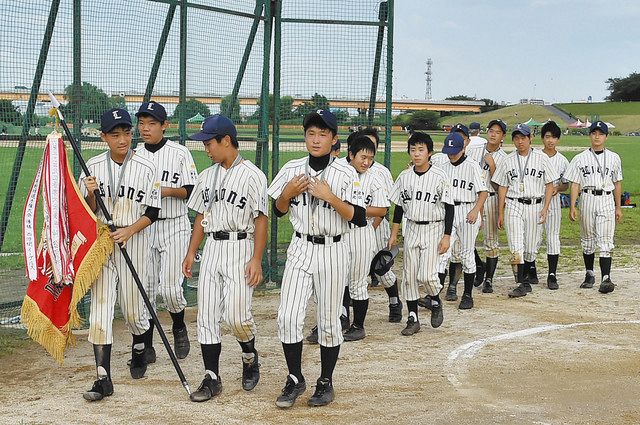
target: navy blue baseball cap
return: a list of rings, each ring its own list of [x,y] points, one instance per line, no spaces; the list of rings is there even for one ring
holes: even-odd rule
[[[330,129],[337,133],[338,131],[337,119],[333,113],[327,109],[319,109],[308,114],[304,117],[303,124],[303,128],[306,130],[313,121],[319,119]]]
[[[204,142],[219,137],[223,137],[228,135],[233,138],[237,138],[237,131],[235,126],[231,120],[225,116],[220,114],[216,114],[210,116],[205,119],[201,126],[201,131],[189,137],[190,139]]]
[[[472,130],[480,130],[481,128],[481,124],[477,122],[472,122],[471,124],[470,122],[469,129]]]
[[[101,117],[100,124],[101,122],[100,130],[104,133],[108,133],[114,128],[119,125],[126,125],[132,128],[132,120],[130,115],[127,110],[120,108],[113,108],[104,112]]]
[[[464,149],[464,139],[459,133],[452,131],[447,136],[445,139],[443,148],[442,153],[449,155],[455,155]]]
[[[531,132],[530,127],[526,124],[518,124],[513,128],[512,133],[512,138],[517,134],[519,133],[525,136],[530,136]]]
[[[606,135],[608,135],[608,128],[607,124],[601,121],[595,121],[597,122],[593,122],[589,128],[589,133],[591,133],[595,131],[595,130],[599,130]]]
[[[503,121],[500,119],[495,119],[491,121],[490,121],[487,127],[487,128],[491,128],[494,125],[499,125],[504,133],[506,134],[507,130],[507,124]]]
[[[451,132],[460,132],[464,133],[468,138],[469,136],[469,128],[463,124],[459,123],[452,127]]]
[[[138,111],[134,116],[139,117],[142,115],[150,115],[160,122],[163,122],[167,120],[167,113],[165,108],[160,104],[156,102],[151,101],[142,103]]]

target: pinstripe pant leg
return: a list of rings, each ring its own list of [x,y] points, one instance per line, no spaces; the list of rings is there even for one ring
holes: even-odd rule
[[[544,226],[546,237],[547,255],[559,255],[561,247],[560,242],[560,230],[562,214],[560,208],[550,208]]]
[[[225,291],[225,308],[224,320],[228,324],[237,340],[241,342],[247,342],[254,338],[256,334],[256,326],[251,310],[252,302],[253,288],[248,285],[245,275],[246,264],[252,259],[254,245],[253,240],[247,239],[237,241],[219,241],[224,245],[221,249],[227,253],[227,266],[222,268],[221,271],[223,278]]]
[[[615,219],[615,204],[612,196],[601,196],[599,202],[599,207],[596,214],[595,221],[596,244],[600,252],[600,257],[610,257],[614,247]]]
[[[473,207],[472,205],[468,205],[461,211],[463,216],[458,225],[458,237],[460,249],[459,257],[463,265],[463,271],[468,274],[476,272],[476,266],[474,250],[480,223],[479,219],[473,224],[466,222],[466,217]]]
[[[421,260],[420,244],[421,232],[420,226],[408,221],[405,228],[404,241],[403,266],[403,290],[406,301],[414,301],[420,298],[419,289],[420,282],[418,278]]]
[[[533,204],[531,205],[525,205],[524,208],[525,213],[524,220],[525,220],[524,227],[524,260],[528,262],[536,261],[537,253],[542,235],[543,225],[539,223],[540,212],[542,208],[542,204]]]
[[[418,282],[424,285],[428,295],[434,296],[440,293],[443,287],[440,282],[438,274],[438,264],[440,259],[438,253],[438,244],[444,233],[444,223],[438,223],[425,225],[423,239],[420,243],[420,258],[417,277]]]
[[[510,264],[524,264],[524,231],[525,225],[523,215],[524,213],[522,204],[514,201],[507,200],[504,213],[504,221],[509,249],[511,254]]]
[[[351,263],[349,281],[349,289],[350,297],[355,300],[365,300],[369,299],[368,288],[368,275],[370,270],[370,266],[376,251],[375,234],[373,227],[369,225],[364,227],[353,229],[349,233],[345,241],[348,245],[351,259]]]
[[[316,260],[313,277],[313,287],[317,297],[317,306],[318,340],[320,345],[327,347],[334,347],[343,343],[343,337],[340,317],[345,284],[349,281],[349,269],[343,266],[345,260],[349,255],[349,246],[343,241],[326,245],[314,245],[314,251]]]
[[[118,278],[113,261],[114,251],[103,266],[103,268],[98,278],[91,288],[91,299],[89,319],[89,326],[88,341],[93,344],[101,345],[113,343],[113,330],[112,325],[117,295]]]
[[[594,254],[596,247],[596,226],[595,221],[597,213],[595,201],[596,196],[583,193],[580,197],[580,212],[581,234],[581,243],[584,254]]]
[[[182,272],[182,262],[187,252],[190,236],[190,223],[186,215],[185,216],[158,222],[162,227],[159,251],[160,257],[159,264],[160,268],[159,279],[159,291],[170,313],[177,313],[181,311],[186,307],[187,303],[185,298],[182,284],[184,279]]]
[[[116,245],[114,249],[114,263],[118,275],[119,287],[118,298],[125,322],[130,332],[135,335],[140,335],[150,328],[149,319],[150,315],[146,308],[142,297],[133,277],[132,273],[128,267],[119,247]],[[148,262],[148,241],[146,232],[140,232],[132,236],[127,242],[125,247],[141,282],[145,282],[147,278],[146,273]]]
[[[221,241],[216,241],[212,238],[208,236],[203,250],[198,284],[197,301],[198,305],[197,328],[197,335],[199,343],[204,344],[217,344],[221,342],[220,324],[222,320],[224,310],[222,280],[220,273],[221,264],[220,260],[226,257],[227,253],[220,250],[216,243]]]
[[[488,197],[484,205],[483,214],[483,224],[484,246],[487,257],[494,258],[498,256],[499,252],[499,241],[497,224],[498,218],[498,195]]]

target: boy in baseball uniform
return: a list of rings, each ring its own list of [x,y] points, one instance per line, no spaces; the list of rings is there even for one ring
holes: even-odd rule
[[[218,395],[222,390],[222,382],[219,373],[219,359],[221,351],[221,337],[220,324],[224,321],[231,329],[241,348],[243,365],[242,388],[248,392],[257,385],[260,376],[259,372],[258,353],[255,347],[256,326],[251,311],[253,289],[262,281],[262,259],[267,237],[268,214],[266,177],[262,171],[240,155],[236,129],[231,120],[222,115],[216,114],[204,120],[201,131],[191,136],[192,140],[202,141],[208,156],[215,164],[201,173],[187,206],[197,212],[187,254],[182,265],[184,276],[192,277],[191,269],[198,247],[207,235],[202,256],[198,287],[198,340],[201,345],[205,376],[199,388],[190,397],[193,402],[202,402]]]
[[[499,209],[498,228],[506,227],[508,244],[511,255],[511,263],[515,270],[516,279],[518,286],[508,293],[509,297],[522,297],[531,291],[531,285],[525,278],[528,274],[533,261],[535,261],[544,223],[546,219],[554,188],[553,182],[558,180],[559,176],[545,153],[531,148],[531,130],[526,124],[519,124],[512,130],[512,137],[516,150],[507,156],[495,172],[492,181],[498,185],[498,203]]]
[[[611,254],[614,248],[614,238],[615,226],[622,218],[621,199],[623,178],[620,156],[604,147],[608,136],[608,127],[603,121],[597,121],[592,124],[589,130],[591,148],[575,156],[572,160],[567,171],[565,178],[571,182],[571,201],[570,220],[575,221],[579,218],[575,205],[580,195],[580,208],[581,242],[586,273],[581,288],[591,288],[595,283],[594,265],[595,249],[599,249],[599,262],[601,274],[601,281],[598,292],[605,293],[612,292],[615,287],[610,278],[611,262]]]
[[[138,121],[137,126],[144,143],[136,148],[137,154],[152,161],[156,167],[157,177],[161,185],[161,210],[157,221],[148,228],[150,243],[150,264],[147,282],[147,290],[151,301],[154,306],[159,292],[171,316],[176,358],[183,359],[189,354],[190,346],[184,315],[187,303],[183,293],[182,283],[184,279],[181,265],[186,253],[191,231],[191,225],[187,215],[188,211],[187,202],[197,178],[196,167],[190,152],[187,148],[164,137],[164,132],[169,124],[165,108],[159,103],[151,101],[143,103],[136,114]],[[155,351],[152,345],[152,331],[145,345],[147,363],[155,362]]]
[[[310,156],[287,162],[273,180],[268,192],[273,199],[273,212],[278,218],[289,213],[294,232],[288,249],[281,289],[281,301],[277,316],[279,332],[289,373],[281,394],[276,401],[277,407],[290,408],[307,387],[302,371],[303,327],[308,300],[314,293],[317,303],[318,340],[320,344],[321,370],[314,394],[308,401],[309,406],[325,406],[335,399],[332,378],[343,337],[340,319],[344,290],[349,274],[349,248],[344,239],[351,223],[359,228],[367,225],[365,203],[354,196],[354,186],[358,179],[357,173],[353,167],[340,161],[335,161],[331,154],[331,147],[337,139],[338,128],[336,117],[328,110],[318,110],[307,115],[303,122],[305,144]]]
[[[451,184],[446,174],[442,169],[431,164],[429,158],[433,151],[433,142],[428,134],[415,132],[409,137],[407,150],[414,166],[401,172],[393,186],[390,201],[396,205],[394,212],[392,229],[388,247],[396,246],[400,225],[405,218],[407,225],[403,227],[404,245],[403,278],[404,292],[408,310],[408,320],[401,334],[407,336],[413,335],[421,329],[418,314],[419,285],[424,285],[431,304],[431,327],[438,328],[443,323],[443,309],[439,294],[443,287],[444,274],[438,275],[438,259],[450,248],[450,238],[454,215],[454,208],[451,196]]]
[[[116,300],[122,310],[125,322],[133,337],[130,372],[133,379],[143,378],[147,365],[144,358],[147,335],[151,331],[148,312],[132,275],[120,250],[119,244],[125,244],[133,265],[141,280],[145,282],[148,264],[148,239],[144,229],[157,220],[160,208],[160,184],[156,180],[156,171],[153,163],[131,150],[132,136],[132,122],[127,110],[115,108],[107,111],[101,117],[101,139],[108,145],[109,150],[86,161],[91,176],[81,175],[79,181],[80,188],[88,204],[100,220],[107,222],[104,214],[98,209],[94,191],[98,189],[117,229],[111,236],[116,244],[115,249],[103,267],[101,274],[91,288],[91,303],[88,340],[93,346],[98,379],[94,383],[92,388],[82,395],[86,400],[95,401],[113,395],[113,385],[111,380],[110,363],[113,334],[112,325]]]

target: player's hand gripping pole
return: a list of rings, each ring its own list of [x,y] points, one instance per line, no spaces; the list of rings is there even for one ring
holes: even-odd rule
[[[184,374],[173,351],[145,290],[128,253],[123,244],[119,244],[120,250],[132,274],[139,291],[150,314],[164,346],[168,353],[175,369],[183,386],[189,395],[191,395],[191,390]],[[83,171],[86,176],[90,176],[90,173],[82,156],[78,146],[68,126],[60,109],[60,104],[50,90],[48,93],[53,106],[56,110],[61,124]],[[116,230],[112,218],[105,205],[101,196],[100,192],[97,188],[94,192],[97,205],[107,219],[107,224],[112,232]]]

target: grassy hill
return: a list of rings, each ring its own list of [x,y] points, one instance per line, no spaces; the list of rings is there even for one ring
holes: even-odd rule
[[[616,130],[623,133],[640,130],[640,102],[601,102],[599,103],[575,103],[555,104],[555,106],[576,118],[580,118],[583,121],[587,119],[598,119],[612,123],[616,126]]]
[[[538,105],[529,105],[519,104],[502,108],[497,110],[479,114],[458,115],[454,116],[443,117],[440,122],[442,124],[448,124],[452,125],[461,122],[467,125],[474,121],[480,122],[482,126],[486,126],[492,119],[501,119],[507,123],[509,127],[521,122],[525,122],[532,118],[537,121],[542,122],[552,119],[560,124],[560,120],[557,116],[546,109],[542,106]]]

